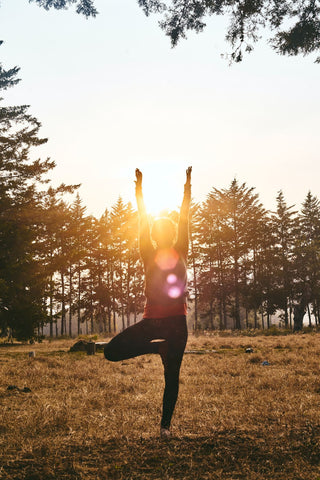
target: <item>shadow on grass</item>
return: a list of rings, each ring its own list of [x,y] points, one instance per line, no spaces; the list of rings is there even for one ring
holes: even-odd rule
[[[84,479],[97,480],[174,479],[230,479],[257,479],[315,480],[320,478],[319,458],[319,427],[312,427],[301,430],[291,430],[276,436],[271,436],[266,439],[257,432],[252,433],[233,430],[218,432],[212,436],[195,436],[175,438],[165,441],[155,438],[144,439],[116,438],[96,442],[93,438],[85,440],[83,444],[67,442],[59,450],[55,448],[43,450],[42,448],[27,457],[5,465],[2,471],[8,480],[77,480]]]

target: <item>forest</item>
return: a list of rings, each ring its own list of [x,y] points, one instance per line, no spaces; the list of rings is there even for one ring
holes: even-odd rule
[[[79,185],[50,186],[49,174],[56,164],[50,159],[33,159],[35,148],[48,140],[39,136],[40,122],[29,113],[29,106],[6,106],[1,98],[0,121],[0,321],[1,335],[23,340],[39,337],[45,324],[50,326],[50,336],[71,335],[71,317],[76,315],[79,334],[82,325],[86,323],[86,332],[113,333],[116,329],[116,319],[120,318],[122,329],[136,321],[144,309],[143,274],[138,245],[138,216],[133,206],[120,198],[98,218],[87,214],[78,192]],[[283,327],[289,329],[302,330],[304,316],[309,319],[309,325],[319,326],[320,302],[320,203],[316,196],[308,192],[300,209],[288,205],[282,192],[277,193],[275,212],[264,209],[254,188],[233,179],[228,187],[220,189],[213,187],[202,204],[193,202],[190,217],[189,286],[189,305],[194,329],[219,329],[270,328],[271,316],[277,314]],[[0,88],[4,91],[18,83],[19,68],[15,67],[7,70],[0,66]],[[166,212],[173,220],[178,221],[178,211]],[[128,171],[128,186],[132,176]]]

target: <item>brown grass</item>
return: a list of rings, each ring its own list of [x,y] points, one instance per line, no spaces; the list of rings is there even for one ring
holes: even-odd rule
[[[320,382],[319,371],[320,349],[320,334],[279,337],[189,337],[187,350],[206,350],[212,353],[185,355],[182,367],[180,393],[172,428],[173,437],[168,443],[158,439],[163,379],[161,362],[157,356],[146,356],[115,364],[107,362],[101,353],[91,357],[80,353],[67,353],[72,341],[58,341],[29,346],[0,347],[0,403],[2,407],[0,425],[0,478],[8,480],[36,480],[183,479],[253,479],[320,480],[320,434]],[[8,385],[31,388],[31,394],[7,389]],[[36,358],[28,359],[29,350],[36,350]],[[246,347],[252,347],[255,353],[245,354]],[[269,366],[261,366],[263,360],[270,362]]]

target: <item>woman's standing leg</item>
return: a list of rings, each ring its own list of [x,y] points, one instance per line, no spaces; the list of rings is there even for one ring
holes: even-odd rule
[[[172,318],[172,332],[167,340],[159,349],[159,350],[164,368],[165,384],[163,399],[163,407],[161,423],[161,429],[169,430],[179,391],[179,377],[182,360],[187,340],[187,333],[186,320],[184,316],[183,316],[178,319]]]

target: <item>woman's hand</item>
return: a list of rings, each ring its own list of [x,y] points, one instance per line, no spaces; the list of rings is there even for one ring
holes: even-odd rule
[[[186,171],[186,184],[184,185],[188,186],[191,186],[191,178],[192,166],[190,166]]]
[[[135,182],[136,186],[136,189],[141,189],[142,187],[142,173],[137,167],[135,171],[136,178]]]

